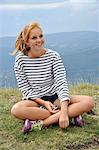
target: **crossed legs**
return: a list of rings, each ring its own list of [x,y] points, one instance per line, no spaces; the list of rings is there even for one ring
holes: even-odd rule
[[[60,113],[60,111],[55,114],[51,114],[48,110],[44,109],[41,109],[37,106],[39,106],[36,102],[28,100],[23,100],[25,101],[21,101],[17,103],[12,107],[11,112],[16,118],[20,119],[24,120],[22,119],[38,120],[43,120],[46,127],[47,126],[48,126],[54,123],[57,123],[59,119]],[[69,117],[75,117],[91,110],[94,106],[94,103],[92,97],[79,95],[72,95],[70,99],[70,103],[68,107],[68,113]],[[60,102],[58,98],[54,103],[60,110]]]

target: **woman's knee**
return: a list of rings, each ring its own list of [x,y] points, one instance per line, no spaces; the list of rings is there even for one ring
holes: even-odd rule
[[[90,96],[88,96],[84,99],[85,107],[87,107],[87,110],[90,111],[94,106],[94,101],[92,97]]]
[[[19,104],[15,104],[11,109],[11,114],[15,116],[16,117],[20,116],[19,115],[20,108],[21,109],[22,109],[20,105]]]

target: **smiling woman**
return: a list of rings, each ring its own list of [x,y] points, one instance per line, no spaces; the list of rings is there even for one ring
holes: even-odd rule
[[[46,126],[59,122],[59,126],[63,129],[68,127],[69,125],[69,117],[73,117],[76,125],[83,125],[83,121],[80,115],[91,110],[93,108],[94,104],[92,97],[86,96],[76,96],[78,95],[69,96],[69,94],[66,76],[66,72],[60,56],[58,53],[52,50],[48,49],[46,49],[44,44],[45,42],[43,32],[40,26],[37,22],[33,22],[29,24],[20,32],[20,33],[16,41],[16,49],[13,54],[17,53],[17,55],[15,59],[15,63],[14,67],[19,89],[21,90],[23,96],[23,100],[17,103],[12,107],[11,112],[14,116],[18,118],[18,119],[25,120],[25,123],[23,128],[23,132],[25,133],[38,128],[40,130]]]

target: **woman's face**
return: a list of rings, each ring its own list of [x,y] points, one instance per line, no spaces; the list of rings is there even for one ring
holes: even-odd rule
[[[40,31],[42,30],[37,27],[33,28],[35,29],[32,29],[29,35],[29,40],[28,38],[27,45],[31,48],[29,49],[33,52],[37,52],[43,49],[44,49],[44,43],[45,43],[42,31]]]

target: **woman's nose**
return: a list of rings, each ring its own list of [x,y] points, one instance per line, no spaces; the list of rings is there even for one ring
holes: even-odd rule
[[[37,38],[37,42],[41,42],[41,38]]]

